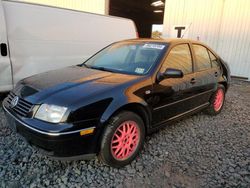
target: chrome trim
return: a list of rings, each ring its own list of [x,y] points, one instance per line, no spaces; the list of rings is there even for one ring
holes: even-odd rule
[[[178,114],[177,115],[172,117],[166,120],[169,121],[170,121],[174,119],[178,118],[182,116],[184,116],[184,115],[199,109],[205,107],[209,105],[209,102],[205,103],[194,108],[185,112]]]
[[[212,89],[207,91],[206,91],[193,96],[188,97],[184,99],[179,100],[172,103],[167,104],[159,107],[154,108],[153,110],[157,110],[165,107],[170,106],[174,104],[176,104],[180,102],[182,102],[189,99],[193,98],[200,95],[214,91],[214,89]]]
[[[54,133],[42,131],[37,129],[30,126],[18,119],[12,114],[10,113],[4,105],[2,105],[4,110],[13,118],[18,122],[27,128],[32,130],[38,133],[43,134],[49,136],[58,136],[72,134],[77,133],[81,131],[83,131],[89,129],[95,129],[95,127],[91,127],[83,129],[72,131],[65,132],[59,133]]]
[[[173,120],[186,115],[187,114],[188,114],[197,110],[200,109],[207,107],[209,104],[209,102],[205,103],[201,105],[194,108],[192,108],[192,109],[182,113],[176,115],[168,119],[162,121],[156,124],[156,126],[160,125]]]

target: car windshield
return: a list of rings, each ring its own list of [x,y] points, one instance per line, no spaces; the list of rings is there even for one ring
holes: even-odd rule
[[[122,42],[113,44],[102,50],[92,57],[86,61],[83,65],[89,68],[98,69],[106,71],[123,73],[127,74],[131,74],[142,75],[147,74],[151,68],[155,63],[161,55],[161,54],[166,47],[165,43],[140,42],[142,43],[134,42]]]

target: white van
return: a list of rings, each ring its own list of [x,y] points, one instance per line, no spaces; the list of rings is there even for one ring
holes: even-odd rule
[[[32,75],[50,70],[81,63],[93,54],[112,42],[125,39],[136,38],[137,34],[134,22],[131,20],[117,17],[107,16],[60,8],[20,2],[0,0],[0,92],[8,91],[12,89],[15,84],[21,79]]]

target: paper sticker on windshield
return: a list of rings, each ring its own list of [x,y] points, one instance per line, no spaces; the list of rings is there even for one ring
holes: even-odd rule
[[[137,68],[136,67],[135,72],[139,74],[143,74],[145,69],[143,68]]]
[[[160,50],[164,49],[165,45],[155,44],[145,44],[144,43],[143,48],[149,48],[156,49],[160,49]]]

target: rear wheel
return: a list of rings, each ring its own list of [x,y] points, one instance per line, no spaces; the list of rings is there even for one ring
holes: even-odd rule
[[[212,96],[210,100],[210,104],[208,108],[207,108],[205,112],[210,115],[216,115],[220,113],[223,107],[225,99],[225,87],[223,85],[219,85],[217,90],[216,91]]]
[[[112,117],[105,131],[102,139],[101,148],[99,155],[99,158],[105,163],[113,167],[122,167],[128,164],[137,156],[143,145],[145,136],[145,128],[142,120],[137,114],[128,111],[124,111]]]

